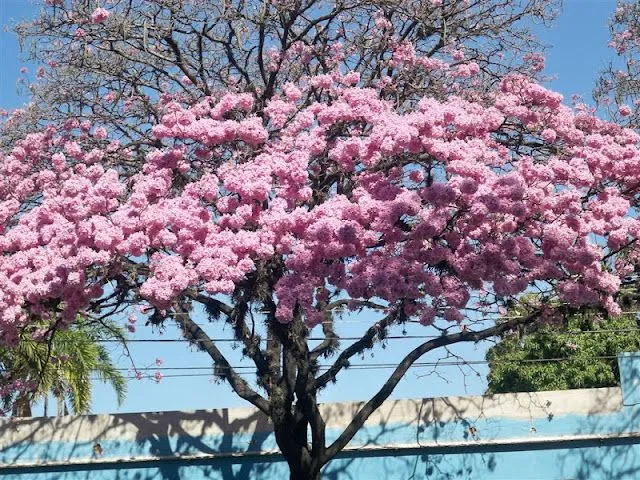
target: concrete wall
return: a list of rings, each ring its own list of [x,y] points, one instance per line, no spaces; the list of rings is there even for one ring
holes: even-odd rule
[[[340,480],[353,479],[581,479],[640,479],[640,395],[635,395],[635,376],[618,388],[498,395],[491,397],[460,397],[389,401],[373,416],[344,453],[325,468],[323,478]],[[8,479],[62,480],[97,479],[149,480],[172,479],[287,479],[287,467],[279,455],[267,420],[253,409],[242,409],[87,416],[37,419],[7,419],[0,422],[0,477]],[[342,403],[323,406],[329,440],[336,437],[358,409],[358,403]],[[620,363],[624,375],[634,373],[635,362]]]

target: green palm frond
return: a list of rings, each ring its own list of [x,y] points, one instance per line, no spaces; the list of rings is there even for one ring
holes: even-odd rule
[[[30,400],[32,404],[52,393],[58,400],[60,406],[69,405],[74,414],[84,414],[90,411],[92,395],[92,377],[96,377],[102,381],[111,385],[116,394],[119,406],[124,401],[127,386],[125,377],[116,367],[111,358],[110,352],[99,340],[114,337],[122,341],[126,339],[123,329],[112,323],[90,323],[79,319],[77,323],[67,329],[54,331],[47,342],[34,341],[30,332],[25,332],[14,349],[0,349],[0,365],[5,372],[10,372],[12,377],[34,381],[38,387]],[[8,396],[1,400],[6,409],[14,400]]]

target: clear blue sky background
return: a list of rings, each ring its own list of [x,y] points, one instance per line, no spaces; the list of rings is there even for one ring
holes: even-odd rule
[[[589,101],[596,76],[613,59],[613,52],[607,48],[608,37],[607,22],[615,7],[615,0],[564,0],[564,10],[552,29],[537,28],[538,35],[552,47],[548,52],[546,73],[555,77],[548,85],[563,94],[568,101],[574,92]],[[124,405],[118,409],[115,404],[115,397],[107,387],[96,385],[93,412],[98,413],[118,411],[122,412],[176,410],[186,410],[243,405],[226,384],[216,384],[209,376],[165,378],[158,385],[151,379],[130,380],[128,397]],[[479,394],[486,388],[486,366],[480,365],[476,371],[460,369],[456,366],[412,368],[393,394],[394,398]],[[192,350],[183,343],[136,344],[131,345],[131,353],[137,367],[154,367],[156,356],[164,359],[163,367],[202,367],[206,370],[164,371],[166,375],[187,373],[196,374],[206,373],[210,365],[207,355]],[[19,106],[26,100],[17,94],[17,83],[21,63],[18,44],[12,33],[2,30],[0,34],[2,61],[0,68],[0,108],[11,109]],[[365,370],[347,373],[323,393],[322,400],[326,402],[367,398],[374,393],[390,370]],[[6,25],[31,16],[37,11],[36,2],[29,0],[0,0],[0,25]],[[360,362],[390,363],[418,344],[419,340],[389,340],[387,349],[376,351],[373,357],[368,354]],[[365,330],[372,320],[362,316],[345,319],[339,331],[341,335],[355,335]],[[179,339],[176,328],[168,327],[160,337],[142,324],[133,338],[152,338]],[[464,346],[453,350],[467,359],[483,360],[486,347]],[[409,335],[430,335],[424,327],[412,326],[407,329]],[[214,337],[229,337],[216,325],[207,325],[208,329]],[[233,358],[231,364],[240,364],[238,352],[227,345],[226,349]],[[124,369],[130,366],[129,360],[114,352],[116,358]],[[423,358],[424,363],[444,357],[441,352],[436,355]]]

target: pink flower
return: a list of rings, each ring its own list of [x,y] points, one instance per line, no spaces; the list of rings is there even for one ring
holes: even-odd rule
[[[432,308],[428,307],[424,309],[423,308],[423,312],[420,317],[419,321],[422,325],[427,326],[428,326],[432,325],[436,317],[437,312]]]
[[[94,130],[93,136],[97,139],[105,139],[107,136],[107,130],[103,127],[98,127]]]
[[[544,141],[550,143],[554,142],[556,140],[557,134],[555,130],[551,129],[545,129],[541,132],[541,136]]]
[[[625,104],[621,105],[620,104],[619,111],[620,115],[625,116],[629,116],[632,112],[632,108]]]
[[[110,12],[103,8],[99,7],[95,9],[91,15],[91,19],[93,23],[97,24],[102,23],[110,16]]]
[[[49,331],[45,328],[37,328],[32,335],[32,339],[35,341],[43,341],[49,333]]]
[[[356,85],[360,80],[360,73],[358,72],[353,72],[353,71],[348,73],[344,76],[342,80],[345,85]]]
[[[465,58],[465,54],[463,50],[455,50],[452,54],[452,56],[453,60],[458,61],[460,61],[464,59]]]
[[[283,88],[283,90],[287,99],[292,102],[297,102],[302,96],[301,90],[294,85],[295,84],[290,83],[286,83]]]

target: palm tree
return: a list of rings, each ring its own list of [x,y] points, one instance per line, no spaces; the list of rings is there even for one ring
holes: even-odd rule
[[[23,332],[16,347],[0,349],[0,363],[3,371],[8,373],[5,378],[21,379],[33,382],[36,386],[35,391],[14,396],[9,395],[2,399],[6,409],[10,404],[14,416],[32,416],[32,405],[39,401],[44,401],[46,417],[48,406],[48,400],[50,393],[57,400],[57,416],[67,415],[70,411],[76,414],[86,414],[90,410],[92,394],[92,378],[94,377],[112,386],[117,396],[118,405],[123,402],[126,392],[126,379],[113,363],[109,351],[101,341],[109,335],[115,335],[124,342],[124,334],[122,329],[113,324],[98,324],[81,320],[66,329],[53,329],[46,340],[34,340],[32,332]]]

